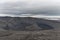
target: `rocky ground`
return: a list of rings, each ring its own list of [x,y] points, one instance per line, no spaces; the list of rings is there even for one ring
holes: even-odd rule
[[[0,31],[0,40],[60,40],[60,32],[59,32],[52,30],[45,30],[43,31]]]
[[[60,22],[52,20],[49,20],[38,18],[24,17],[0,17],[0,40],[60,40]]]

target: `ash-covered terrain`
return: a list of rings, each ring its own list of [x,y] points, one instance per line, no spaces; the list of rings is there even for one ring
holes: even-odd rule
[[[46,19],[38,18],[26,17],[0,17],[0,28],[5,30],[9,30],[22,31],[36,31],[40,30],[38,31],[43,30],[54,30],[56,27],[57,26],[58,29],[58,26],[56,24],[56,22],[47,20]]]
[[[60,22],[53,20],[49,20],[41,18],[37,18],[27,17],[0,17],[0,40],[60,40]]]

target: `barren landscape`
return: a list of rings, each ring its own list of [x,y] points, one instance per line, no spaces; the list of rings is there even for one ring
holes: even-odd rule
[[[60,34],[57,33],[60,33],[60,32],[57,32],[49,30],[50,31],[44,30],[46,31],[1,31],[0,34],[0,40],[60,40],[59,36]]]
[[[53,20],[49,20],[41,18],[37,18],[27,17],[0,17],[0,40],[60,40],[60,22]]]

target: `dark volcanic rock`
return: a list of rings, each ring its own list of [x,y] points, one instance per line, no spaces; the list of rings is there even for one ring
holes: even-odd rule
[[[29,31],[30,31],[43,30],[43,29],[45,30],[49,29],[47,30],[52,29],[54,29],[54,26],[52,26],[51,21],[50,21],[43,19],[36,18],[26,17],[0,17],[0,28],[2,28],[6,30],[21,30],[26,31],[24,30]],[[42,25],[42,23],[43,23],[43,24]]]

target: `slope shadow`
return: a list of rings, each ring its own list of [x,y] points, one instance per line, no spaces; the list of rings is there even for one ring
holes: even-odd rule
[[[43,29],[41,30],[48,30],[53,29],[55,28],[47,24],[43,23],[37,23],[37,25],[41,28]]]

